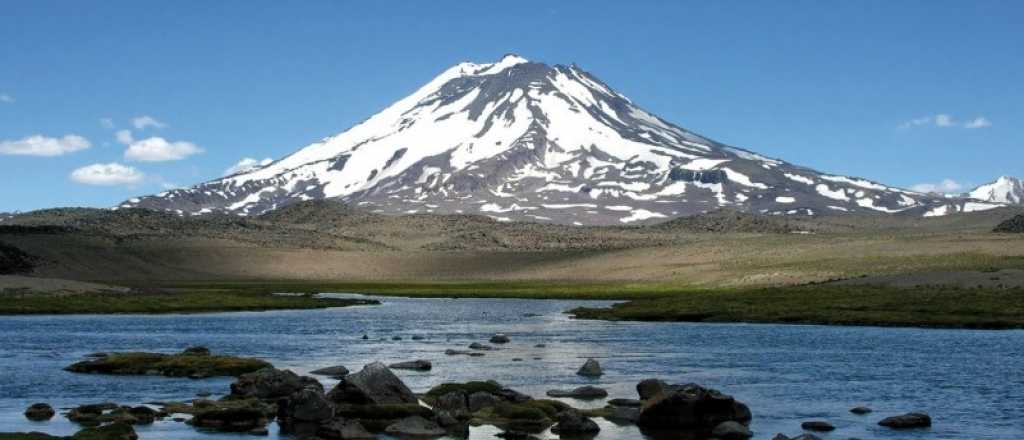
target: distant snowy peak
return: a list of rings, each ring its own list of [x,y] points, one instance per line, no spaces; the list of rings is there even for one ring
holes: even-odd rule
[[[650,114],[594,76],[575,65],[549,65],[529,61],[517,55],[507,55],[494,64],[461,63],[450,68],[413,93],[352,128],[312,144],[280,160],[190,188],[129,200],[121,205],[197,215],[215,212],[254,216],[296,202],[314,199],[334,199],[372,211],[384,213],[458,213],[487,215],[496,219],[592,225],[645,223],[726,208],[762,213],[814,215],[832,213],[866,212],[929,215],[984,209],[999,205],[936,197],[894,188],[862,179],[825,174],[710,140]]]
[[[1020,205],[1024,204],[1024,181],[1015,177],[1003,176],[995,181],[978,187],[966,194],[970,198],[989,202]]]

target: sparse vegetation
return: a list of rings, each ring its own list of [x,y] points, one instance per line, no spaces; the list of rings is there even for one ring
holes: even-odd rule
[[[203,290],[199,289],[169,293],[83,293],[79,294],[16,292],[5,291],[0,302],[0,314],[95,314],[140,313],[144,314],[165,313],[185,313],[274,310],[287,309],[315,309],[370,304],[375,301],[344,299],[316,298],[311,295],[283,296],[259,291]]]

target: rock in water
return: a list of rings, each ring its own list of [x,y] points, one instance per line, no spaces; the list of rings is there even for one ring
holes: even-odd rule
[[[857,415],[863,415],[871,413],[872,411],[870,408],[862,406],[858,406],[851,409],[850,412]]]
[[[637,423],[641,428],[658,429],[678,429],[692,431],[699,435],[709,435],[712,430],[720,424],[727,421],[735,421],[745,425],[752,419],[751,414],[747,406],[724,394],[712,389],[708,389],[695,384],[688,384],[673,390],[660,393],[644,403]]]
[[[603,375],[603,371],[598,361],[594,359],[590,358],[580,368],[577,372],[577,375],[588,377],[599,377]]]
[[[628,407],[637,408],[641,407],[643,402],[639,400],[631,399],[616,398],[608,401],[608,405],[622,407]]]
[[[389,365],[389,368],[396,369],[402,369],[422,371],[428,371],[432,369],[432,365],[430,361],[422,360],[414,360],[416,361],[411,361],[395,363]]]
[[[308,387],[293,394],[278,404],[278,420],[283,432],[309,435],[316,434],[318,425],[333,418],[335,414],[334,404],[327,399],[322,390],[314,387]]]
[[[558,422],[551,429],[552,432],[557,434],[561,437],[571,437],[597,434],[601,428],[592,420],[584,416],[577,411],[573,410],[567,410],[558,415]]]
[[[794,437],[789,437],[783,434],[779,433],[774,436],[771,440],[821,440],[821,438],[812,434],[804,434]]]
[[[55,411],[49,404],[43,403],[35,403],[28,407],[24,413],[26,418],[33,421],[43,421],[50,420],[55,415]]]
[[[474,342],[470,344],[468,348],[472,349],[473,350],[480,350],[487,351],[494,350],[494,347],[484,344]]]
[[[398,436],[425,437],[434,437],[444,435],[447,431],[442,428],[436,423],[419,416],[410,416],[386,427],[385,432],[388,434]]]
[[[657,379],[645,379],[638,383],[636,387],[640,400],[647,400],[668,389],[669,385],[664,381]]]
[[[835,430],[835,427],[829,423],[824,421],[809,421],[801,423],[801,428],[805,430],[819,432],[829,432]]]
[[[335,378],[339,378],[349,374],[349,370],[346,367],[338,365],[339,366],[334,366],[322,368],[315,370],[311,371],[310,374],[330,377]]]
[[[882,420],[878,423],[879,425],[895,429],[904,429],[930,427],[931,425],[931,418],[927,413],[921,412],[913,412],[898,416],[888,417]]]
[[[319,387],[322,391],[322,385],[315,379],[308,377],[300,376],[289,370],[281,370],[272,367],[241,375],[230,387],[232,397],[254,397],[265,400],[270,400],[287,397],[309,386]]]
[[[331,401],[338,403],[361,404],[386,404],[417,403],[419,398],[386,366],[378,361],[367,365],[360,371],[344,377],[341,381],[327,396]]]
[[[499,344],[503,344],[508,343],[510,342],[510,338],[506,335],[502,333],[498,333],[491,337],[489,341],[490,343]]]
[[[712,431],[712,436],[721,440],[745,440],[750,438],[754,435],[747,427],[740,423],[733,421],[728,421],[718,424]]]
[[[601,388],[590,386],[583,386],[570,390],[549,390],[546,394],[551,397],[584,399],[594,399],[603,398],[608,396],[608,392]]]
[[[77,433],[70,438],[73,440],[137,440],[138,436],[131,425],[120,423],[114,423],[93,428],[88,428]]]
[[[318,429],[317,433],[317,437],[326,440],[367,440],[376,439],[377,435],[371,433],[359,422],[355,420],[341,419],[335,419],[321,425]]]

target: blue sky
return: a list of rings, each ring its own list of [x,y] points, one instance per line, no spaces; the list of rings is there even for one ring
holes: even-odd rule
[[[903,187],[925,184],[955,190],[1006,175],[1024,176],[1024,92],[1021,77],[1024,67],[1024,1],[990,1],[576,2],[517,1],[483,5],[477,2],[151,1],[32,1],[0,3],[0,212],[60,206],[110,206],[133,196],[216,178],[242,158],[279,158],[323,137],[341,132],[416,89],[447,67],[460,61],[493,62],[509,51],[548,64],[578,64],[652,112],[707,137],[820,170],[863,177]]]

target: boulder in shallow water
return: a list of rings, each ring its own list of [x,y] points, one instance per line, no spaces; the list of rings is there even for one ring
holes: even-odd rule
[[[851,409],[850,412],[857,415],[863,415],[868,414],[872,412],[872,409],[869,408],[864,406],[859,406]]]
[[[425,360],[416,360],[412,361],[394,363],[389,365],[389,368],[396,369],[401,369],[421,371],[430,371],[432,368],[432,362]]]
[[[278,404],[277,418],[283,432],[304,435],[310,435],[315,434],[319,425],[333,418],[335,414],[334,404],[327,399],[322,390],[314,387],[308,387],[293,394],[286,399],[282,399]]]
[[[349,374],[350,371],[345,367],[340,365],[317,369],[312,371],[311,370],[310,374],[321,376],[325,376],[335,378],[339,378]]]
[[[36,403],[31,405],[25,410],[24,414],[27,419],[34,421],[43,421],[50,420],[55,414],[55,410],[49,404],[43,403]]]
[[[646,379],[639,382],[636,387],[640,400],[648,400],[659,394],[669,388],[669,385],[665,382],[659,379],[655,379]]]
[[[805,434],[799,435],[795,437],[789,437],[783,434],[779,433],[772,437],[772,440],[822,440],[821,438],[812,434]]]
[[[829,432],[835,430],[835,427],[831,424],[827,422],[823,421],[809,421],[801,423],[801,428],[805,430],[819,432]]]
[[[878,422],[879,425],[895,429],[906,429],[930,427],[932,423],[929,414],[922,412],[911,412],[903,415],[888,417]]]
[[[490,351],[496,349],[493,347],[488,345],[475,342],[471,344],[467,347],[473,350]]]
[[[254,397],[266,400],[272,400],[289,396],[309,386],[318,387],[322,390],[323,386],[317,380],[310,377],[300,376],[289,370],[281,370],[271,367],[241,375],[230,387],[232,397],[239,398]]]
[[[386,404],[417,403],[419,398],[386,366],[378,361],[367,365],[360,371],[344,377],[334,389],[326,397],[336,403],[361,404]]]
[[[418,416],[412,416],[400,420],[390,425],[385,428],[385,433],[396,436],[425,437],[433,437],[445,435],[447,431],[434,422]]]
[[[549,390],[546,394],[550,397],[585,399],[596,399],[603,398],[608,396],[608,392],[602,388],[591,386],[583,386],[570,390]]]
[[[691,431],[698,435],[709,435],[712,430],[720,424],[727,421],[735,421],[746,425],[752,418],[747,406],[731,397],[712,389],[705,388],[695,384],[688,384],[672,390],[659,393],[644,403],[637,423],[641,428],[656,429],[677,429]]]
[[[574,410],[567,410],[559,414],[557,419],[558,421],[550,430],[562,437],[571,437],[595,435],[600,431],[600,427],[591,419]]]
[[[590,358],[583,364],[577,372],[577,375],[588,377],[599,377],[603,375],[603,371],[598,361],[594,359]]]
[[[608,401],[608,405],[622,407],[633,407],[638,408],[642,406],[643,402],[635,399],[630,399],[616,398]]]
[[[505,344],[510,342],[510,338],[506,335],[502,333],[497,333],[490,338],[489,342],[495,344]]]
[[[714,428],[711,433],[713,437],[722,440],[745,440],[751,438],[753,435],[749,428],[740,423],[733,421],[727,421],[721,423]]]
[[[73,440],[137,440],[138,436],[132,426],[124,423],[114,423],[106,425],[92,428],[88,428],[78,432],[70,438]]]

